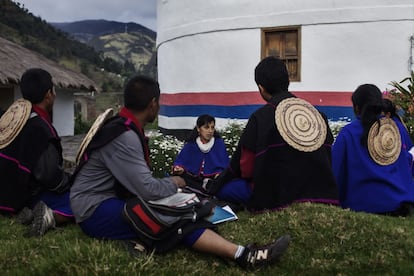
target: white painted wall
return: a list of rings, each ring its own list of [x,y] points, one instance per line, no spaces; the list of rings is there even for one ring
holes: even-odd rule
[[[257,91],[253,76],[254,69],[261,57],[261,28],[285,26],[301,26],[301,82],[291,82],[290,91],[354,91],[357,86],[363,83],[374,83],[382,89],[389,88],[389,81],[399,81],[408,76],[411,68],[409,61],[411,55],[410,37],[414,35],[414,0],[287,0],[283,1],[263,0],[222,0],[218,1],[188,0],[158,0],[157,31],[158,63],[158,77],[162,93],[193,92],[216,92]],[[175,118],[159,118],[160,126],[169,128]]]
[[[260,57],[260,30],[237,30],[235,31],[229,31],[206,33],[194,36],[186,37],[171,41],[163,47],[159,49],[158,68],[158,72],[161,89],[164,93],[190,92],[195,92],[200,91],[207,92],[218,91],[222,92],[229,91],[248,91],[253,89],[257,89],[253,78],[253,69]]]
[[[385,0],[341,1],[324,0],[256,1],[243,0],[225,1],[177,0],[158,0],[158,27],[157,34],[159,81],[165,93],[189,91],[238,91],[250,90],[255,87],[249,79],[252,75],[252,70],[260,58],[260,27],[302,25],[302,80],[300,84],[293,84],[291,88],[299,90],[351,90],[362,81],[372,82],[382,86],[393,80],[397,80],[409,74],[410,36],[414,35],[414,2],[410,0],[389,1]]]
[[[21,95],[20,87],[18,86],[14,86],[14,101],[20,98],[22,98],[22,93]]]
[[[157,44],[159,45],[169,40],[188,35],[197,34],[210,31],[252,28],[258,28],[272,26],[305,25],[324,24],[351,22],[407,20],[412,20],[414,15],[413,0],[286,0],[282,1],[266,0],[213,0],[209,1],[199,0],[157,0]]]
[[[411,35],[414,35],[414,21],[404,21],[390,22],[379,22],[349,23],[302,26],[302,73],[300,82],[292,82],[290,89],[296,91],[352,91],[360,84],[366,82],[373,83],[385,89],[392,80],[400,80],[409,75],[410,35],[409,29],[413,28]],[[161,88],[164,93],[190,92],[239,91],[251,91],[257,89],[253,77],[254,69],[260,59],[260,29],[224,31],[202,34],[169,41],[167,45],[159,49],[158,71]]]
[[[57,131],[59,136],[74,136],[74,102],[73,91],[70,91],[58,88],[55,88],[57,95],[55,99],[54,108],[53,120],[53,124]],[[16,100],[22,97],[20,90],[16,85],[15,91],[14,100]]]
[[[357,86],[363,83],[373,83],[383,89],[387,87],[389,82],[394,80],[399,81],[409,75],[410,35],[414,35],[414,13],[412,21],[392,21],[328,24],[306,26],[302,27],[302,78],[300,83],[292,83],[291,89],[298,91],[354,91]]]
[[[74,136],[74,102],[73,91],[70,91],[59,89],[56,90],[57,95],[55,99],[53,117],[53,123],[57,131],[59,136]]]

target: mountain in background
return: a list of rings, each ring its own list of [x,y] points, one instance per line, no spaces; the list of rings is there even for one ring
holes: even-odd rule
[[[139,24],[131,22],[127,23],[123,23],[114,21],[100,20],[85,20],[68,23],[49,23],[52,25],[70,34],[80,41],[84,42],[88,42],[91,37],[100,36],[110,34],[129,32],[130,33],[137,33],[145,35],[151,37],[153,41],[157,37],[155,32]]]
[[[51,23],[51,25],[58,29],[67,33],[73,38],[92,47],[106,58],[112,59],[126,66],[132,66],[139,72],[154,77],[156,76],[156,51],[155,47],[156,39],[156,33],[142,25],[130,22],[125,23],[103,20],[86,20],[68,23]]]
[[[67,68],[83,73],[94,81],[104,91],[122,91],[126,79],[137,74],[144,74],[156,78],[155,33],[138,24],[133,24],[129,27],[134,31],[125,33],[125,27],[131,23],[103,22],[96,21],[90,26],[91,42],[98,33],[103,36],[102,41],[106,41],[105,43],[97,41],[103,46],[97,48],[103,50],[95,50],[95,46],[91,46],[76,39],[70,34],[50,24],[41,18],[32,14],[23,4],[9,0],[0,0],[0,36],[42,55],[49,59],[54,61]],[[139,25],[143,29],[141,34],[139,30]],[[110,39],[115,46],[111,47]],[[105,53],[106,49],[111,50]],[[63,23],[67,25],[73,23]],[[104,26],[99,26],[100,22]],[[108,24],[113,26],[108,28]],[[120,49],[118,53],[116,49]]]

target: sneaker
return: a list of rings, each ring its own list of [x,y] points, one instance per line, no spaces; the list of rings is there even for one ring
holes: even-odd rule
[[[125,240],[121,241],[122,244],[133,257],[140,257],[144,254],[146,253],[146,249],[144,245],[135,240]]]
[[[291,237],[288,235],[282,236],[272,243],[263,246],[249,245],[245,247],[245,249],[240,257],[236,259],[237,264],[246,269],[254,269],[269,265],[278,261],[283,254],[287,250]]]
[[[33,209],[33,212],[34,218],[30,228],[27,234],[29,236],[40,236],[44,235],[46,231],[50,229],[55,227],[55,220],[52,209],[49,208],[43,201],[39,201],[35,206]]]
[[[20,224],[28,225],[32,223],[34,217],[33,212],[32,210],[27,207],[25,207],[17,214],[16,218],[17,222],[22,223]]]

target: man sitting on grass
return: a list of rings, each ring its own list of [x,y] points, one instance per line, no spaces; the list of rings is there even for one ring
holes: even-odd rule
[[[232,243],[213,231],[214,226],[205,220],[188,221],[178,229],[160,240],[152,240],[135,231],[131,224],[122,216],[127,200],[138,196],[146,201],[160,199],[174,194],[187,184],[180,176],[167,177],[159,179],[153,177],[150,170],[148,141],[144,133],[144,126],[148,123],[153,122],[159,111],[159,102],[160,92],[158,83],[146,77],[138,76],[131,79],[126,85],[124,92],[124,101],[125,105],[116,116],[106,121],[93,137],[86,149],[81,162],[75,173],[75,178],[70,197],[73,211],[77,222],[83,231],[88,235],[95,238],[121,240],[134,240],[145,245],[148,250],[154,250],[158,253],[169,251],[181,243],[200,251],[231,259],[244,268],[252,268],[269,265],[276,262],[287,249],[290,238],[287,234],[265,246],[257,246],[253,245],[243,246]]]
[[[70,175],[63,170],[62,148],[58,134],[52,123],[53,107],[56,95],[51,76],[47,71],[39,68],[27,69],[22,76],[20,85],[23,98],[17,101],[0,119],[0,124],[2,129],[0,143],[0,210],[13,214],[18,213],[17,219],[22,223],[30,225],[28,236],[40,236],[58,224],[73,222],[73,217],[69,201]]]
[[[249,182],[251,189],[251,193],[247,203],[247,208],[252,211],[260,211],[268,209],[278,210],[295,202],[312,202],[333,204],[338,205],[338,193],[333,172],[331,168],[331,146],[333,142],[333,136],[330,130],[326,116],[314,108],[310,103],[298,98],[288,91],[289,83],[289,73],[283,61],[270,55],[259,62],[255,69],[255,81],[261,96],[267,103],[251,115],[241,136],[236,150],[231,159],[229,167],[216,178],[207,182],[206,187],[207,192],[214,195],[219,194],[221,189],[226,188],[230,180],[236,178],[242,178]]]

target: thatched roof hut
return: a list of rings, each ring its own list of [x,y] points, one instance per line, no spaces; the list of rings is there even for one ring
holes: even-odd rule
[[[10,41],[0,37],[0,84],[17,84],[20,82],[20,78],[24,71],[30,68],[37,67],[48,71],[52,76],[55,86],[63,88],[93,91],[97,90],[95,83],[84,75],[66,68],[48,59],[41,55]]]

